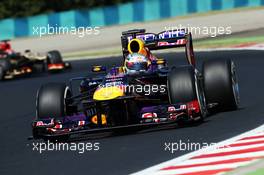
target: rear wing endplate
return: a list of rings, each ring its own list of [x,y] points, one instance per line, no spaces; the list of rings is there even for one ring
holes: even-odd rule
[[[180,47],[185,47],[185,51],[188,62],[192,65],[195,66],[195,62],[193,49],[192,40],[192,35],[185,29],[171,30],[163,31],[159,33],[155,34],[156,33],[146,33],[145,29],[133,29],[135,30],[130,30],[123,32],[122,33],[121,40],[123,55],[124,59],[128,52],[128,44],[132,39],[137,38],[143,40],[145,43],[145,47],[146,47],[150,50],[155,50]]]

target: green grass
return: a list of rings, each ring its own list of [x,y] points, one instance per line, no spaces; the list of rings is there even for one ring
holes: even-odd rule
[[[237,45],[241,44],[260,43],[264,43],[264,36],[258,36],[254,37],[240,37],[222,38],[218,39],[218,38],[211,39],[194,42],[194,47],[197,48],[215,48],[228,47]]]
[[[264,175],[264,168],[260,168],[262,169],[259,169],[255,171],[249,173],[246,175]]]

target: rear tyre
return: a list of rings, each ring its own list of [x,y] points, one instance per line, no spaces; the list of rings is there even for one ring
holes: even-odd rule
[[[57,50],[52,50],[54,51],[49,51],[47,54],[47,63],[50,64],[54,64],[63,63],[63,60],[61,55],[59,51]]]
[[[4,79],[6,72],[10,70],[11,68],[11,64],[9,60],[7,59],[0,59],[0,81]]]
[[[221,59],[213,59],[215,60],[210,60],[203,63],[203,68],[202,70],[204,78],[204,84],[206,100],[207,100],[208,104],[212,104],[216,103],[217,105],[217,110],[223,111],[230,110],[234,110],[238,108],[239,102],[239,91],[236,73],[236,70],[234,62],[229,59],[225,60]]]
[[[206,110],[206,104],[203,90],[199,81],[199,79],[195,72],[194,68],[191,66],[185,66],[181,67],[173,67],[168,77],[168,92],[169,100],[170,104],[183,103],[187,103],[196,100],[198,100],[201,112],[199,121],[202,121],[206,115],[207,111]]]
[[[0,65],[2,68],[4,72],[5,72],[11,69],[11,64],[9,60],[7,59],[0,59]]]
[[[60,119],[69,114],[69,110],[67,106],[67,103],[66,98],[70,98],[71,97],[71,93],[69,89],[65,84],[61,83],[52,83],[44,85],[38,90],[36,104],[36,108],[37,118],[40,119],[51,118]]]
[[[4,78],[5,74],[2,66],[0,64],[0,81],[4,80]]]

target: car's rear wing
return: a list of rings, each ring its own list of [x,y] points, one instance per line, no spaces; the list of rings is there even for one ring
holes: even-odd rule
[[[146,47],[150,50],[155,50],[180,47],[185,47],[186,56],[189,63],[193,65],[195,65],[195,64],[192,41],[192,35],[188,31],[184,29],[174,30],[163,31],[159,33],[155,34],[156,33],[146,33],[145,29],[133,29],[135,30],[131,30],[123,32],[122,33],[121,40],[123,53],[124,57],[128,54],[128,44],[132,39],[137,38],[142,39],[145,43],[145,47]]]
[[[162,49],[176,47],[181,47],[186,45],[187,38],[186,38],[188,34],[186,30],[183,29],[179,30],[174,30],[164,31],[157,34],[153,33],[145,33],[145,31],[144,29],[140,29],[138,30],[130,30],[122,33],[122,38],[121,36],[122,42],[122,44],[123,48],[127,48],[127,45],[132,39],[137,38],[141,39],[145,42],[145,46],[152,50]],[[123,44],[124,42],[124,46]]]

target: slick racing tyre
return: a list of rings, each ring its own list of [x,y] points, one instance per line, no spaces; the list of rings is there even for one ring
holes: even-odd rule
[[[234,62],[229,59],[224,60],[222,59],[214,59],[212,60],[204,61],[202,71],[204,79],[203,80],[205,91],[205,96],[208,104],[216,104],[217,106],[217,110],[223,111],[228,110],[234,110],[238,108],[239,102],[239,92],[235,66]]]
[[[11,64],[9,60],[7,59],[0,59],[0,65],[3,69],[4,73],[5,72],[11,69]]]
[[[0,81],[4,79],[5,74],[2,66],[0,64]]]
[[[203,89],[200,82],[198,77],[195,72],[194,68],[191,66],[183,66],[181,67],[173,67],[168,77],[168,92],[169,100],[170,104],[185,103],[192,102],[190,101],[198,100],[200,108],[201,113],[200,120],[204,120],[203,119],[206,115],[207,111],[206,110],[206,104]]]
[[[4,79],[6,72],[11,69],[11,64],[9,60],[7,59],[0,59],[0,81]]]
[[[59,51],[57,50],[52,50],[54,51],[49,51],[47,54],[47,63],[50,64],[54,64],[63,63],[62,57]]]
[[[174,67],[170,73],[168,79],[168,87],[169,99],[171,104],[182,103],[186,103],[195,100],[197,96],[196,94],[195,85],[194,69],[190,66],[182,67]]]
[[[45,85],[44,85],[38,90],[36,102],[36,108],[37,118],[39,119],[52,118],[59,119],[69,114],[69,110],[67,106],[66,98],[70,98],[71,97],[71,93],[69,89],[65,84],[61,83],[50,83]]]

